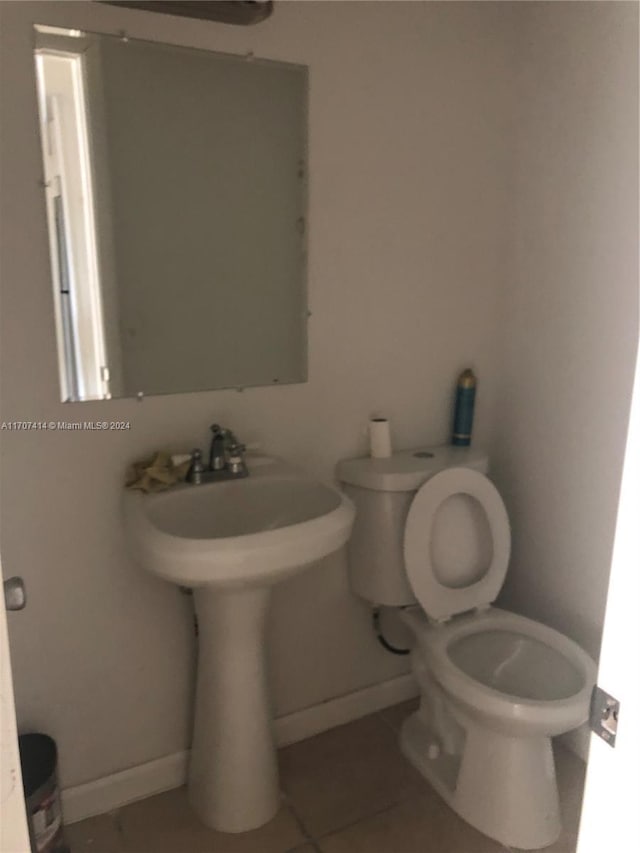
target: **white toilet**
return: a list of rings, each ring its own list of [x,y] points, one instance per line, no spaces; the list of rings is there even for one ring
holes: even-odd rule
[[[596,664],[575,642],[545,625],[491,606],[503,584],[510,556],[510,527],[500,494],[487,477],[487,455],[470,448],[443,447],[397,453],[387,459],[362,458],[340,462],[336,473],[356,506],[356,519],[349,547],[350,578],[353,591],[374,605],[403,607],[402,617],[415,636],[411,663],[421,691],[420,709],[403,724],[400,744],[405,755],[458,814],[483,833],[507,845],[533,850],[553,844],[561,829],[551,738],[577,727],[588,720],[590,696],[596,677]]]

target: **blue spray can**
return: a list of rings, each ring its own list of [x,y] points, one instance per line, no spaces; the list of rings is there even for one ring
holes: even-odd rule
[[[465,369],[458,378],[456,387],[455,406],[452,441],[453,446],[470,446],[471,438],[477,381],[471,369]]]

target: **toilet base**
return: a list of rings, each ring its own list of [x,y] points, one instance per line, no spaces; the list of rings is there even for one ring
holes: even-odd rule
[[[502,735],[460,714],[455,714],[465,731],[464,745],[458,755],[447,755],[436,732],[430,728],[418,711],[407,719],[401,728],[400,743],[403,754],[456,813],[482,833],[503,844],[529,850],[540,849],[555,843],[561,832],[559,804],[551,740],[545,737],[522,738]]]

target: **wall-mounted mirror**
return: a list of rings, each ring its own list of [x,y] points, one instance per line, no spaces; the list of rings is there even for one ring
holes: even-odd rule
[[[307,71],[306,67],[38,25],[35,51],[62,400],[73,401],[306,381],[306,255]]]

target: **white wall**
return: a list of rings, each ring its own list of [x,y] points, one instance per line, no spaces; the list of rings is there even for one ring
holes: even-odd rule
[[[452,387],[457,372],[470,363],[480,376],[475,440],[485,445],[491,437],[501,361],[501,313],[506,281],[511,139],[512,21],[507,4],[278,3],[272,20],[249,29],[182,20],[92,3],[2,3],[1,55],[2,89],[1,188],[2,420],[130,420],[127,432],[2,432],[2,543],[4,573],[24,575],[29,591],[28,609],[9,618],[19,720],[23,728],[36,727],[52,733],[60,746],[62,785],[73,785],[182,749],[188,741],[193,675],[193,642],[188,602],[177,590],[143,574],[129,559],[118,515],[125,462],[158,447],[189,448],[206,440],[208,425],[214,420],[323,476],[330,476],[336,459],[364,452],[363,426],[374,409],[390,415],[398,448],[445,441],[449,433]],[[36,112],[31,25],[34,21],[113,31],[125,28],[130,35],[308,64],[310,68],[310,379],[306,385],[154,398],[73,405],[58,404],[56,360]],[[376,646],[366,609],[349,595],[343,554],[278,589],[271,619],[272,678],[276,713],[283,714],[394,676],[407,666]]]
[[[514,272],[507,317],[509,340],[505,358],[505,383],[498,411],[494,456],[498,480],[508,505],[513,529],[513,559],[502,599],[504,604],[566,632],[598,658],[638,331],[638,7],[636,3],[525,3],[519,41]]]

